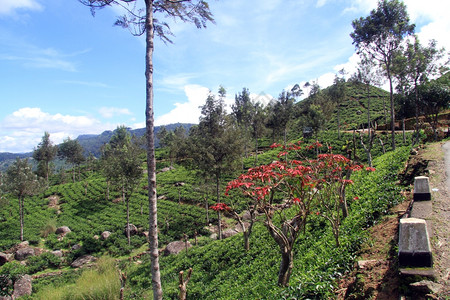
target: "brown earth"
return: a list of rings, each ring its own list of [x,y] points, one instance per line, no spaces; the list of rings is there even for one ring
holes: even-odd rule
[[[441,143],[430,144],[420,149],[417,154],[412,156],[400,180],[403,184],[409,182],[412,186],[414,176],[424,175],[429,177],[432,194],[432,203],[433,211],[430,218],[431,224],[431,239],[435,276],[434,280],[439,288],[438,292],[426,292],[420,293],[412,292],[409,284],[426,278],[401,278],[399,275],[397,254],[398,248],[398,221],[409,208],[412,197],[411,192],[405,192],[406,201],[390,210],[389,214],[382,219],[379,223],[370,229],[370,240],[363,245],[353,271],[340,280],[337,292],[337,299],[409,299],[413,300],[428,299],[450,299],[450,261],[449,257],[450,249],[450,177],[450,141],[445,145]]]

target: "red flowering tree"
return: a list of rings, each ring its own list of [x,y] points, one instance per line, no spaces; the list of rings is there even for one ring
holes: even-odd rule
[[[244,248],[247,252],[250,248],[250,243],[249,241],[252,231],[256,216],[256,209],[251,201],[246,203],[246,211],[248,212],[247,219],[250,222],[245,222],[243,217],[239,215],[239,209],[236,209],[235,206],[240,206],[235,203],[230,202],[231,207],[229,207],[223,203],[219,203],[211,207],[213,209],[219,212],[222,211],[226,211],[230,214],[232,218],[236,220],[240,226],[242,230],[244,243]],[[227,190],[225,194],[227,196],[231,196]],[[224,205],[226,206],[226,209],[223,209]],[[220,233],[222,228],[219,228]],[[220,214],[219,217],[220,219]]]
[[[311,161],[316,174],[317,184],[316,188],[318,192],[316,195],[317,201],[316,206],[317,214],[323,217],[330,222],[337,247],[339,247],[339,231],[341,222],[348,214],[348,209],[345,194],[346,186],[354,183],[350,178],[351,172],[361,170],[363,166],[355,163],[343,155],[329,153],[327,154],[319,154],[316,160]],[[374,170],[373,168],[367,168],[368,172]]]
[[[333,224],[333,233],[340,224],[342,192],[347,184],[352,182],[344,178],[346,171],[357,170],[362,166],[352,164],[350,160],[341,155],[327,154],[321,154],[315,159],[285,159],[250,169],[228,184],[227,193],[233,189],[240,190],[243,194],[251,199],[255,207],[265,215],[265,224],[270,234],[280,248],[281,260],[278,276],[278,284],[282,286],[288,286],[293,267],[293,247],[300,233],[305,228],[309,214],[316,213],[326,217]],[[271,147],[282,147],[283,151],[279,153],[278,157],[286,157],[293,152],[299,152],[302,148],[299,144],[295,145],[283,146],[275,144]],[[306,149],[310,150],[323,146],[319,143],[315,143]]]

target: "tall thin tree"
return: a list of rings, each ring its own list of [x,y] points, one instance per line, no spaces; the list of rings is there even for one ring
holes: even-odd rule
[[[115,24],[129,29],[133,35],[145,35],[146,46],[145,61],[146,93],[146,114],[147,157],[149,201],[149,243],[151,262],[151,268],[153,291],[153,295],[154,299],[162,299],[162,292],[159,265],[157,222],[156,168],[154,140],[154,108],[153,104],[154,100],[153,91],[153,62],[154,38],[155,34],[166,42],[171,42],[170,38],[171,34],[170,28],[167,23],[155,18],[154,14],[160,14],[164,17],[169,17],[190,23],[194,23],[197,28],[205,28],[208,22],[214,22],[207,1],[201,0],[193,0],[191,1],[179,0],[78,0],[82,3],[90,7],[92,12],[99,8],[112,5],[119,6],[125,9],[126,14],[118,18]],[[140,8],[136,4],[141,4]]]
[[[354,30],[350,35],[358,51],[366,53],[373,59],[377,61],[384,69],[389,82],[390,92],[391,133],[392,141],[392,148],[395,149],[395,115],[392,70],[392,62],[394,54],[399,48],[404,38],[409,35],[413,34],[415,25],[410,23],[409,17],[404,2],[397,0],[379,0],[377,9],[371,11],[370,15],[365,18],[362,17],[353,21],[352,23]]]
[[[20,233],[20,241],[24,241],[24,201],[25,197],[34,195],[39,193],[40,189],[43,185],[36,175],[32,172],[32,168],[27,159],[21,159],[17,158],[15,162],[7,169],[6,174],[2,187],[4,191],[10,193],[18,198],[19,204]]]

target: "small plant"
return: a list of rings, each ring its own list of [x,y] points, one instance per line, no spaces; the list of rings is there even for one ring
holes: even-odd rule
[[[42,227],[41,232],[41,237],[43,238],[47,238],[51,233],[55,233],[57,227],[56,220],[54,219],[50,219],[48,220],[47,220],[46,224]]]

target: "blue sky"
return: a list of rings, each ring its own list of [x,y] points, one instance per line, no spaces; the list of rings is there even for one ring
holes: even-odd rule
[[[74,0],[0,0],[0,152],[30,152],[40,141],[45,131],[49,131],[52,142],[59,143],[68,137],[75,138],[81,134],[96,134],[124,125],[134,128],[144,128],[145,112],[145,86],[144,69],[145,43],[143,37],[134,37],[127,30],[112,25],[120,12],[118,8],[108,8],[98,11],[94,18],[87,7]],[[155,117],[157,125],[181,122],[197,123],[200,114],[198,107],[204,103],[209,90],[216,92],[220,84],[226,87],[230,105],[235,95],[245,87],[257,98],[264,102],[297,83],[315,80],[323,87],[330,85],[335,73],[344,67],[350,74],[357,60],[350,35],[352,20],[368,15],[378,2],[374,0],[210,0],[210,7],[217,23],[199,31],[191,24],[172,22],[173,44],[166,45],[156,40],[154,57]],[[448,0],[405,0],[408,11],[421,41],[425,43],[430,38],[437,39],[438,45],[450,50],[450,22],[448,16],[450,5]]]

